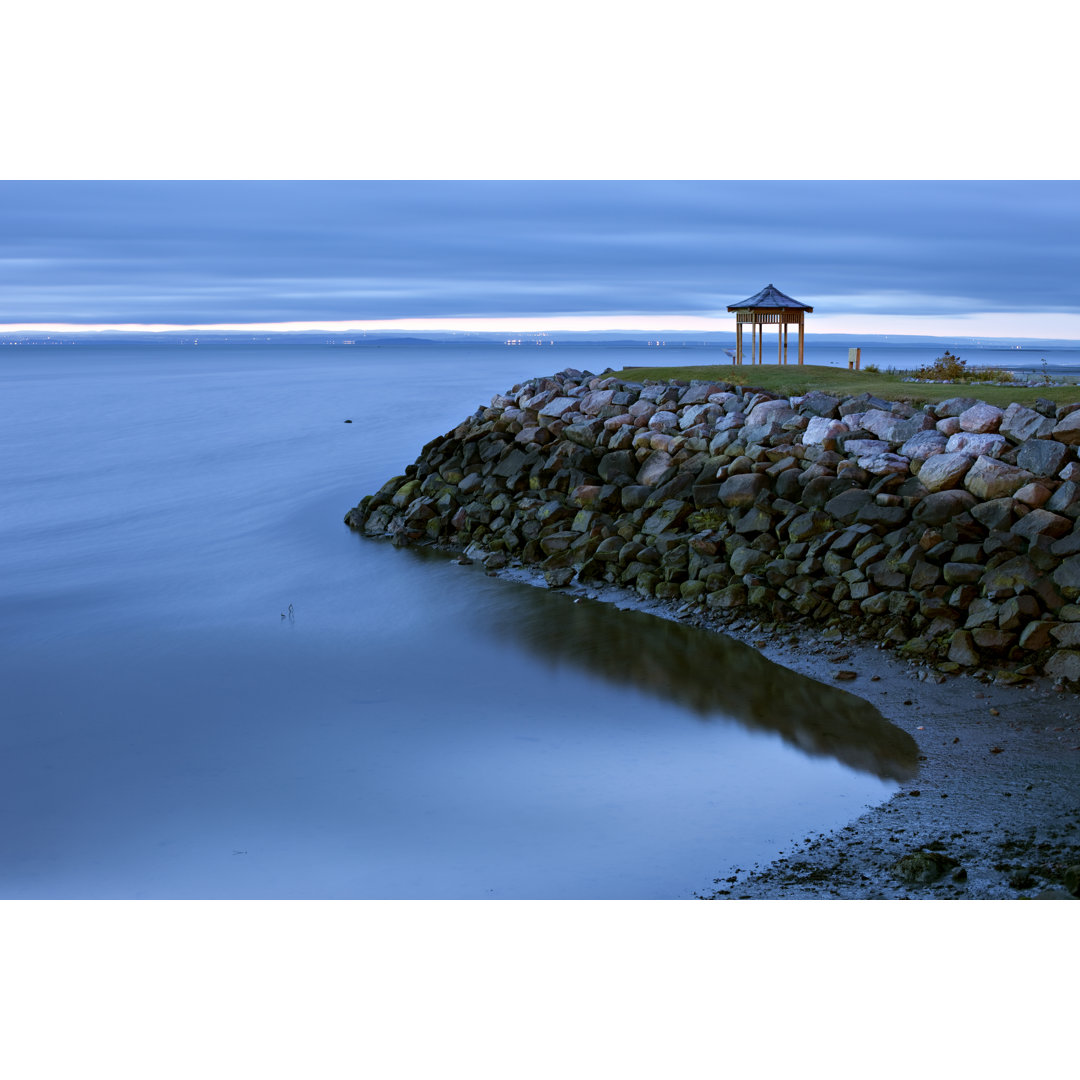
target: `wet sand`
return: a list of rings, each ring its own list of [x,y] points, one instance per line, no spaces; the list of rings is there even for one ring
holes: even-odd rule
[[[770,660],[800,674],[860,696],[918,744],[917,770],[890,800],[833,833],[807,836],[770,864],[748,868],[715,883],[717,890],[702,899],[1073,899],[1064,886],[1065,870],[1080,863],[1080,699],[1043,676],[1019,685],[1000,685],[972,674],[944,675],[858,637],[841,635],[829,640],[812,628],[790,625],[771,630],[748,618],[723,619],[672,603],[643,598],[616,586],[574,585],[566,591],[723,633],[754,648]],[[500,571],[500,575],[544,586],[537,575],[520,569]]]

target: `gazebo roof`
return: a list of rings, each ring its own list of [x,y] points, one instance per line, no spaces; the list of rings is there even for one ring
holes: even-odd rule
[[[749,309],[792,309],[812,312],[813,308],[794,299],[782,293],[770,283],[758,293],[745,300],[727,307],[728,312]]]

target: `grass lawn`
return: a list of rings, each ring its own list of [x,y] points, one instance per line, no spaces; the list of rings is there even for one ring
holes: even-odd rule
[[[848,370],[816,365],[744,365],[626,368],[616,373],[619,378],[635,382],[677,380],[722,381],[766,390],[786,396],[817,390],[842,397],[867,392],[887,400],[902,400],[916,403],[935,402],[954,397],[971,397],[1002,407],[1014,402],[1031,405],[1037,398],[1045,398],[1060,404],[1080,400],[1080,386],[1057,387],[993,386],[977,383],[927,384],[905,383],[899,375]]]

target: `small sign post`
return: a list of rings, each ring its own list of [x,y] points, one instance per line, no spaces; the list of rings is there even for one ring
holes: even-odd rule
[[[849,369],[860,370],[860,364],[861,348],[849,348],[849,352],[848,363]]]

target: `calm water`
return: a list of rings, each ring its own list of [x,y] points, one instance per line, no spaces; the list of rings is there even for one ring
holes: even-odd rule
[[[837,826],[888,795],[913,764],[914,744],[857,698],[785,673],[735,643],[634,613],[485,576],[439,555],[361,540],[342,525],[343,512],[414,458],[421,445],[518,380],[566,366],[621,367],[626,353],[548,349],[437,350],[407,348],[83,346],[0,349],[0,670],[5,694],[0,733],[0,896],[8,898],[674,898],[691,896],[729,868],[769,859],[797,835]]]

